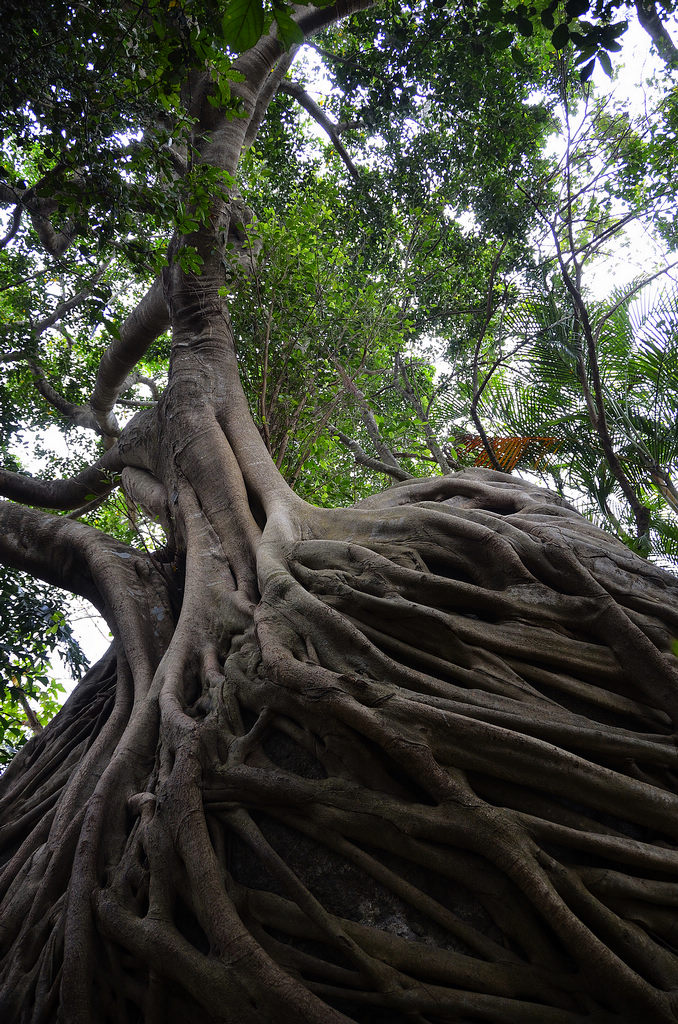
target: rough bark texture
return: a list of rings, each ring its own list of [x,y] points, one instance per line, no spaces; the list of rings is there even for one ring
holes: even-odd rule
[[[321,510],[303,504],[284,488],[256,496],[234,485],[228,433],[215,419],[203,458],[183,458],[171,516],[186,534],[186,563],[126,566],[126,618],[108,655],[85,678],[55,721],[28,745],[2,778],[2,1007],[4,1020],[223,1022],[444,1021],[538,1022],[676,1020],[676,752],[673,723],[678,712],[672,639],[678,632],[677,583],[583,521],[554,496],[498,473],[481,469],[395,487],[351,510]]]
[[[119,469],[126,491],[165,524],[167,548],[152,555],[135,551],[74,520],[7,502],[0,504],[0,558],[89,597],[105,614],[116,638],[108,654],[83,680],[57,718],[26,746],[0,780],[0,1020],[25,1024],[290,1024],[488,1022],[495,1024],[573,1024],[577,1021],[678,1021],[676,932],[678,807],[676,750],[678,583],[588,524],[556,497],[497,472],[479,469],[423,481],[406,481],[353,509],[321,510],[302,502],[283,482],[251,417],[240,383],[227,308],[218,291],[225,275],[217,241],[228,233],[228,204],[216,203],[209,225],[187,239],[204,260],[199,278],[172,264],[162,282],[173,339],[168,385],[158,405],[127,425],[94,481],[102,494]],[[270,36],[238,60],[244,116],[228,120],[194,90],[203,159],[231,173],[290,60]],[[120,345],[119,366],[97,384],[106,416],[121,379],[165,320],[155,289],[150,317]],[[42,491],[21,481],[23,501],[82,501],[82,481]]]

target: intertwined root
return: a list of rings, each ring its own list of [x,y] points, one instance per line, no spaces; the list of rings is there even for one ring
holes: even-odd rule
[[[75,855],[78,878],[62,872],[51,896],[52,915],[31,955],[10,944],[9,963],[36,1005],[47,991],[54,1009],[60,972],[72,979],[85,959],[91,969],[65,1019],[257,1022],[533,1022],[678,1021],[675,922],[678,814],[675,732],[678,583],[587,524],[554,497],[498,474],[481,471],[397,487],[353,510],[286,509],[269,518],[257,554],[260,599],[244,632],[216,634],[217,611],[204,608],[209,630],[178,629],[149,694],[135,700],[124,730],[84,809]],[[69,790],[66,784],[51,813],[51,840],[27,828],[31,857],[22,876],[33,880],[35,857],[55,856],[59,807]],[[49,999],[42,1013],[17,1019],[50,1021]]]
[[[594,1015],[596,1019],[678,1019],[669,994],[678,979],[678,960],[674,954],[677,756],[672,727],[678,690],[671,638],[678,633],[675,580],[642,563],[551,497],[495,474],[464,474],[414,489],[408,484],[354,512],[316,513],[286,546],[283,542],[262,557],[262,600],[255,617],[255,633],[224,666],[253,730],[243,762],[218,765],[204,795],[210,821],[238,837],[233,872],[244,918],[274,959],[297,972],[309,988],[354,1019],[370,1020],[375,1005],[433,1020],[556,1021]],[[294,870],[294,883],[274,867],[277,857]]]

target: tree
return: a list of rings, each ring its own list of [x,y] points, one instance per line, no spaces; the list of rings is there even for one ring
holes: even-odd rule
[[[603,525],[642,553],[675,559],[675,487],[676,431],[675,298],[672,284],[653,300],[648,286],[666,278],[675,265],[667,259],[659,270],[649,269],[625,287],[618,286],[606,300],[592,300],[586,282],[596,276],[596,258],[627,225],[638,220],[660,226],[675,203],[666,179],[653,181],[652,137],[657,131],[647,114],[635,121],[609,100],[586,97],[579,112],[565,100],[565,145],[557,175],[552,172],[528,193],[541,219],[550,256],[524,290],[489,309],[474,348],[473,372],[469,374],[471,412],[484,443],[483,463],[501,469],[528,455],[558,493],[578,493]],[[477,414],[478,406],[510,436],[502,462],[501,443],[490,443]]]
[[[543,47],[527,30],[512,57],[503,32],[431,4],[360,13],[362,0],[322,7],[199,2],[186,8],[172,1],[103,9],[65,3],[12,14],[16,59],[2,90],[9,112],[0,197],[10,207],[1,272],[16,285],[5,292],[4,423],[23,394],[22,423],[47,423],[55,410],[70,427],[97,431],[104,451],[85,441],[94,462],[50,481],[10,468],[0,470],[2,563],[89,599],[109,621],[114,640],[53,721],[22,749],[2,776],[2,1010],[10,1021],[376,1022],[676,1020],[674,918],[676,855],[677,582],[583,520],[558,496],[496,471],[476,469],[409,480],[343,509],[314,506],[291,489],[277,467],[267,398],[271,366],[287,390],[291,418],[303,361],[293,344],[317,306],[302,299],[308,253],[289,259],[280,284],[301,314],[295,327],[269,283],[261,321],[250,326],[232,285],[234,267],[249,268],[256,288],[259,239],[242,191],[254,174],[244,151],[254,143],[277,157],[284,193],[309,169],[303,152],[288,151],[291,103],[304,87],[284,85],[297,45],[318,35],[360,125],[343,131],[345,195],[388,174],[399,187],[382,207],[362,197],[367,224],[361,274],[377,266],[378,228],[462,181],[488,234],[488,264],[500,230],[512,229],[517,260],[531,210],[510,185],[515,168],[539,159],[545,105],[528,103],[532,62],[546,66]],[[418,314],[390,300],[377,275],[355,302],[379,326],[384,346]],[[358,324],[331,297],[352,330],[346,347],[328,345],[349,398],[361,363]],[[497,107],[462,118],[464,89],[480,111],[491,67],[502,82],[501,130],[490,133]],[[445,135],[462,171],[437,146],[432,110],[459,109],[461,136]],[[472,147],[486,138],[509,171],[505,177],[478,161]],[[417,113],[421,130],[403,151],[380,145],[399,124],[410,133]],[[104,499],[119,488],[131,512],[127,527],[117,526]],[[374,150],[374,164],[359,169],[349,150],[362,131]],[[428,385],[405,363],[402,380],[420,403]],[[411,177],[423,154],[442,154],[429,179]],[[247,398],[238,360],[255,383]],[[470,39],[477,64],[458,56]],[[318,303],[332,284],[321,274]]]

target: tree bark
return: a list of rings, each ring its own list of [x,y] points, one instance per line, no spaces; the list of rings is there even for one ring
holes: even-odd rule
[[[677,582],[580,519],[557,497],[499,473],[479,469],[400,485],[349,510],[322,510],[299,501],[279,477],[252,422],[243,429],[237,380],[221,394],[194,371],[156,413],[165,426],[162,446],[123,436],[138,462],[164,487],[181,556],[158,567],[145,555],[99,550],[74,534],[81,577],[108,594],[102,604],[116,636],[112,651],[85,678],[56,719],[22,751],[2,778],[2,1018],[12,1021],[359,1021],[674,1021],[677,960],[673,947],[676,856],[676,666],[671,644],[678,629]]]
[[[407,480],[351,509],[318,509],[300,500],[282,479],[248,411],[222,286],[224,273],[218,241],[228,227],[228,204],[215,204],[209,226],[186,239],[204,260],[199,277],[171,265],[162,284],[173,338],[168,385],[156,406],[123,428],[113,457],[127,487],[164,522],[168,545],[153,555],[133,550],[73,520],[8,502],[0,503],[0,554],[4,561],[85,595],[106,615],[115,639],[109,652],[85,677],[54,721],[26,745],[0,780],[0,1015],[22,1024],[179,1024],[385,1024],[467,1022],[555,1024],[677,1021],[678,956],[675,951],[678,671],[678,582],[581,519],[559,497],[498,472],[476,469],[420,481]],[[202,157],[232,173],[248,132],[248,116],[221,122],[205,102]],[[281,49],[271,36],[238,60],[246,81],[238,87],[246,115],[257,118]],[[161,322],[154,302],[148,337]]]

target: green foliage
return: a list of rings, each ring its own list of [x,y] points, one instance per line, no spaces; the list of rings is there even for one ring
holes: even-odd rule
[[[0,678],[0,765],[7,763],[29,735],[47,722],[58,709],[64,688],[54,675],[53,663],[57,655],[76,676],[87,668],[87,661],[66,620],[65,602],[50,587],[24,575],[0,566],[0,660],[2,667]]]

